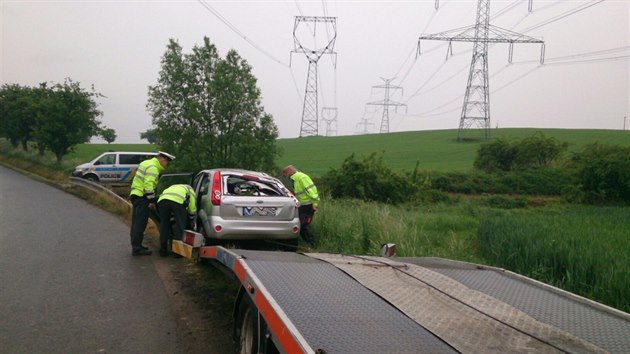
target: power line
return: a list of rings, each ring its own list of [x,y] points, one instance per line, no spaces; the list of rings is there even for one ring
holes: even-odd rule
[[[416,46],[415,44],[412,48],[410,53],[405,60],[401,65],[393,77],[397,77],[407,62],[415,52],[417,52]],[[434,11],[427,23],[421,32],[425,32],[428,28],[436,16],[437,11]],[[405,74],[400,81],[401,85],[405,80],[411,71],[416,61],[415,59],[414,61],[406,72]]]
[[[492,20],[493,20],[512,10],[514,8],[519,5],[519,3],[523,1],[524,0],[517,0],[512,3],[508,5],[504,8],[500,10],[489,18]]]
[[[572,59],[576,59],[607,54],[612,54],[620,52],[627,52],[630,50],[630,46],[624,46],[620,47],[607,49],[596,51],[574,54],[563,56],[558,57],[546,58],[545,63],[547,65],[555,62],[562,61],[566,63],[574,62]],[[535,62],[532,60],[528,61],[523,61],[515,62],[512,64],[523,64]]]
[[[433,86],[425,91],[419,92],[430,80],[429,80],[424,84],[412,95],[408,97],[407,103],[413,98],[419,95],[422,95],[432,91],[437,88],[443,85],[454,78],[467,69],[468,69],[468,64],[467,66],[463,66],[463,67],[441,82]]]
[[[249,44],[256,49],[272,60],[279,64],[288,68],[289,65],[276,58],[268,52],[251,40],[246,36],[215,9],[211,6],[204,0],[197,0],[201,5],[218,19],[222,22],[236,34],[245,40]]]
[[[491,93],[495,93],[505,88],[518,81],[522,79],[543,66],[544,65],[540,65],[535,67],[524,73],[500,87],[491,91]]]
[[[621,56],[604,58],[598,58],[592,59],[578,60],[559,62],[546,63],[545,66],[567,65],[573,64],[586,63],[604,62],[613,61],[626,60],[630,59],[630,55],[625,55]]]
[[[575,8],[550,19],[544,21],[540,23],[524,29],[520,31],[525,33],[552,23],[569,16],[576,13],[583,11],[606,0],[595,0],[588,4],[582,5]]]

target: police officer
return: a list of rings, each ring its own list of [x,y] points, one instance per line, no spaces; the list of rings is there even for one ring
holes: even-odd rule
[[[155,190],[159,174],[166,169],[175,156],[159,150],[157,157],[141,162],[138,167],[131,186],[130,198],[133,208],[130,235],[133,256],[148,255],[152,253],[148,248],[142,245],[144,235],[144,231],[148,223],[149,213],[151,209],[155,210]]]
[[[158,211],[160,218],[160,256],[164,257],[168,256],[168,242],[171,237],[171,216],[175,218],[175,227],[173,231],[172,239],[181,240],[188,221],[192,228],[194,228],[194,222],[197,209],[196,206],[196,195],[192,187],[186,184],[176,184],[169,187],[163,191],[158,200]]]
[[[293,182],[293,191],[295,196],[301,204],[298,210],[300,222],[301,223],[300,234],[303,240],[314,246],[315,244],[315,239],[313,234],[309,227],[309,225],[312,221],[320,199],[319,198],[317,188],[309,176],[304,173],[299,171],[293,165],[288,165],[282,169],[282,174],[286,177],[290,177]]]

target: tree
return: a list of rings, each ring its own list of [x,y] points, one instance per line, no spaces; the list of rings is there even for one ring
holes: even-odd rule
[[[224,60],[220,58],[215,47],[205,36],[203,46],[194,46],[191,54],[183,54],[181,46],[175,40],[171,39],[162,58],[162,67],[160,71],[157,84],[149,87],[149,100],[146,107],[152,113],[156,142],[160,147],[177,154],[179,166],[196,169],[218,166],[253,169],[271,170],[278,151],[274,143],[278,133],[271,115],[265,113],[260,101],[261,94],[256,85],[256,79],[253,75],[251,66],[233,50],[229,51]]]
[[[28,151],[28,141],[32,139],[33,127],[35,123],[36,111],[36,100],[40,90],[14,84],[4,84],[0,90],[0,107],[2,107],[0,117],[0,133],[8,139],[15,149],[21,143],[23,150]]]
[[[155,129],[148,129],[147,131],[140,133],[140,137],[141,139],[145,139],[151,144],[155,144],[156,140],[156,134]]]
[[[100,133],[101,137],[109,144],[115,141],[117,137],[117,135],[114,129],[108,128],[103,128]]]
[[[46,90],[38,101],[36,122],[34,130],[34,137],[40,147],[49,149],[55,154],[57,162],[61,162],[63,156],[74,149],[77,144],[86,143],[92,137],[98,134],[100,130],[98,117],[101,113],[98,109],[94,98],[102,96],[95,92],[93,87],[91,92],[84,90],[78,82],[74,82],[70,79],[66,79],[63,84],[57,84]]]

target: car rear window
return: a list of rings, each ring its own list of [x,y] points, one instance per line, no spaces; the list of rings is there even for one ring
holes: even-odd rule
[[[285,192],[279,187],[276,181],[260,179],[254,180],[237,175],[228,175],[224,177],[225,194],[235,196],[286,196]]]

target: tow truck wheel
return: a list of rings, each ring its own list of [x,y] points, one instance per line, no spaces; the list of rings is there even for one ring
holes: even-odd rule
[[[234,328],[235,353],[240,354],[244,354],[257,353],[258,331],[258,313],[247,294],[243,294],[242,298],[239,305]]]

